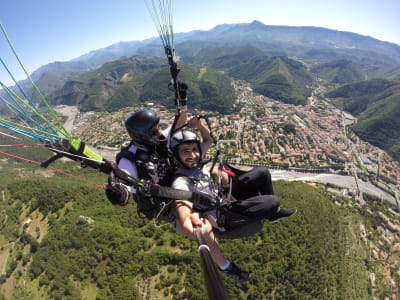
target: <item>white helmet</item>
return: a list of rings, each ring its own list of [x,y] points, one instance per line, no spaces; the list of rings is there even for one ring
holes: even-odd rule
[[[172,150],[174,157],[175,161],[182,165],[182,163],[180,160],[178,151],[179,145],[185,144],[188,143],[197,143],[200,153],[200,160],[201,162],[202,153],[201,148],[200,139],[196,133],[190,130],[184,129],[185,130],[180,130],[173,134],[170,141],[170,147]]]

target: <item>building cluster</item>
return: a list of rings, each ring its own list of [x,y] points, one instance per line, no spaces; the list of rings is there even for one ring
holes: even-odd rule
[[[128,107],[116,112],[92,112],[79,113],[76,117],[72,130],[73,136],[78,136],[83,141],[95,147],[108,149],[115,151],[119,149],[124,144],[130,141],[130,138],[125,128],[124,122],[131,114],[142,107],[137,106],[135,107]],[[173,123],[174,117],[174,112],[158,105],[151,104],[145,104],[154,109],[160,117],[162,123],[160,127],[165,128]]]
[[[225,159],[233,160],[237,163],[264,164],[274,167],[316,172],[321,171],[335,172],[341,174],[352,174],[356,173],[364,179],[392,186],[395,191],[400,183],[400,162],[393,159],[385,152],[374,146],[361,140],[348,129],[348,125],[355,123],[356,119],[334,107],[331,103],[322,98],[323,88],[317,87],[309,100],[308,105],[289,105],[254,93],[249,84],[242,81],[234,81],[232,84],[236,92],[236,105],[240,111],[230,115],[218,115],[210,118],[213,134],[219,140]],[[124,127],[124,122],[131,113],[140,107],[126,108],[114,113],[100,112],[79,113],[72,131],[75,136],[79,136],[84,141],[95,146],[117,149],[125,142],[129,141],[129,137]],[[155,104],[147,103],[158,112],[165,127],[172,124],[175,112]],[[200,112],[206,114],[211,112]]]
[[[254,93],[248,84],[241,82],[235,82],[234,86],[237,93],[237,100],[241,110],[239,114],[222,118],[219,126],[222,136],[229,136],[233,133],[237,133],[234,138],[239,145],[239,151],[235,153],[242,160],[257,161],[284,166],[302,168],[332,168],[337,170],[346,171],[354,164],[384,181],[394,184],[400,183],[400,163],[378,148],[361,140],[348,130],[348,126],[357,120],[335,108],[330,102],[315,99],[322,96],[316,92],[310,97],[308,106],[297,106],[283,103]]]

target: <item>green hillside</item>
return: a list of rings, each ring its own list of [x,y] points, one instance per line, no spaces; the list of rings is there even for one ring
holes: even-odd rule
[[[61,89],[49,95],[50,103],[56,104],[79,105],[82,111],[116,111],[124,107],[147,102],[155,102],[170,107],[174,107],[174,93],[167,87],[171,80],[171,76],[165,62],[158,58],[125,57],[118,60],[106,63],[98,69],[76,76],[67,81]],[[181,73],[184,80],[189,86],[188,96],[193,108],[215,110],[225,114],[233,111],[233,92],[229,78],[212,68],[202,68],[188,65],[182,68]]]
[[[356,65],[356,64],[349,60],[333,60],[333,61],[315,66],[311,68],[311,72],[318,75],[319,77],[323,78],[329,82],[336,84],[346,84],[359,81],[364,79],[364,75],[362,73]]]
[[[327,94],[328,97],[333,98],[333,102],[338,106],[343,109],[358,117],[358,121],[352,128],[359,137],[389,152],[395,159],[400,159],[400,86],[398,82],[380,79],[373,79],[343,86]]]
[[[283,102],[291,104],[305,104],[310,93],[308,86],[312,84],[313,80],[311,75],[307,71],[305,66],[301,63],[283,56],[269,58],[264,56],[252,57],[245,63],[234,67],[233,66],[229,73],[232,77],[243,79],[252,83],[254,90],[258,93]]]
[[[189,60],[197,64],[206,64],[222,70],[232,77],[250,82],[256,92],[269,97],[286,103],[295,104],[305,104],[310,93],[309,87],[313,82],[313,76],[307,70],[306,66],[298,61],[289,58],[284,56],[269,56],[258,48],[249,44],[249,45],[233,47],[209,47],[201,49],[198,53],[193,53],[189,54]]]
[[[7,221],[2,218],[0,236],[2,255],[8,250],[6,243],[15,242],[6,265],[6,274],[0,277],[0,298],[9,299],[12,292],[14,299],[135,299],[161,298],[166,299],[205,299],[205,290],[196,244],[174,233],[170,226],[155,227],[153,223],[138,218],[133,203],[122,209],[118,209],[109,204],[100,188],[93,185],[79,183],[76,179],[54,175],[47,178],[40,176],[28,179],[17,179],[2,187],[6,197],[1,203],[1,208],[6,211]],[[284,207],[298,207],[298,213],[292,218],[277,224],[265,224],[262,233],[245,239],[220,241],[225,254],[240,265],[252,271],[252,279],[246,283],[237,283],[223,276],[232,299],[261,299],[265,297],[279,299],[368,299],[368,283],[365,260],[368,256],[365,249],[359,245],[356,224],[361,221],[366,222],[356,212],[345,208],[341,209],[333,203],[333,198],[321,187],[317,188],[301,183],[276,182],[275,189]],[[90,170],[83,172],[74,164],[56,163],[84,179],[100,183],[105,181],[104,176]]]

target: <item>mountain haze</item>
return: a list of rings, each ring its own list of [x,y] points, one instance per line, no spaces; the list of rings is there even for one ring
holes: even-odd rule
[[[175,33],[175,45],[179,56],[186,56],[184,47],[179,44],[194,42],[196,47],[190,48],[199,51],[203,48],[208,48],[212,45],[236,46],[246,44],[256,44],[258,49],[275,55],[282,54],[300,56],[318,56],[323,57],[349,55],[356,56],[361,53],[372,60],[380,61],[382,64],[393,65],[400,63],[400,45],[380,41],[374,38],[349,32],[338,31],[317,27],[302,27],[265,25],[257,21],[251,23],[220,25],[208,31],[195,31],[187,33]],[[105,62],[116,59],[122,56],[144,55],[164,55],[158,38],[152,38],[142,41],[122,42],[100,49],[92,51],[68,62],[59,62],[46,65],[34,72],[35,78],[40,77],[41,73],[52,70],[58,70],[62,64],[66,70],[79,72],[97,67]]]

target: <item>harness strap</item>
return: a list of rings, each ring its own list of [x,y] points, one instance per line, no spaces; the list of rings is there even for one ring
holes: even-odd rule
[[[151,160],[151,156],[149,152],[144,150],[142,150],[139,148],[137,148],[136,153],[132,153],[129,149],[130,145],[126,147],[122,147],[120,152],[116,155],[116,161],[118,165],[119,161],[123,158],[126,158],[131,161],[134,162],[139,161],[137,160],[144,162],[148,162]]]
[[[176,189],[151,183],[147,181],[142,181],[135,178],[127,174],[121,170],[117,167],[114,167],[114,173],[116,177],[121,179],[127,184],[135,187],[141,190],[144,194],[152,197],[156,197],[176,200],[179,199],[187,199],[192,202],[195,210],[206,211],[214,208],[215,204],[215,199],[207,194],[199,192],[194,192]]]

